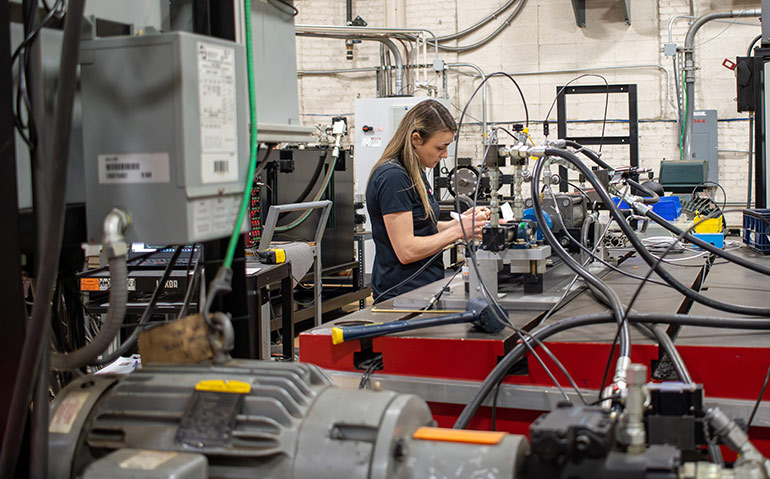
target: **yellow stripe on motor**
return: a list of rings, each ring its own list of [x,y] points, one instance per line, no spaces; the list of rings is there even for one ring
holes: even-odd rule
[[[339,327],[333,327],[332,330],[332,341],[334,345],[340,344],[340,343],[344,342],[344,337],[343,330]]]
[[[223,392],[226,393],[249,394],[251,390],[251,385],[245,382],[232,380],[225,380],[219,379],[217,380],[204,380],[197,383],[195,387],[195,391]]]
[[[443,428],[427,427],[419,427],[413,435],[413,439],[434,441],[455,442],[482,445],[497,445],[508,434],[504,432],[482,431],[474,431]]]

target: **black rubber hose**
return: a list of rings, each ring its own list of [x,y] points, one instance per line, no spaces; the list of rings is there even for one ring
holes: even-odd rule
[[[134,329],[129,337],[113,352],[99,359],[94,356],[89,360],[89,364],[103,366],[111,363],[130,350],[136,343],[139,333],[143,328],[145,324],[149,322],[154,312],[158,300],[165,289],[165,286],[182,251],[182,246],[177,246],[164,271],[139,322]],[[123,324],[121,320],[119,327]],[[103,348],[100,352],[105,350]]]
[[[64,226],[64,211],[66,203],[66,178],[74,100],[77,84],[78,55],[85,0],[70,0],[64,26],[58,79],[59,83],[55,107],[52,146],[44,150],[59,161],[51,161],[51,178],[53,178],[48,207],[50,227],[48,231],[46,248],[42,252],[37,273],[37,293],[28,325],[18,371],[13,389],[10,409],[0,452],[0,478],[13,477],[16,467],[34,383],[35,373],[39,368],[42,349],[49,346],[43,342],[50,327],[51,307],[54,286],[58,270]]]
[[[565,264],[584,279],[587,283],[602,293],[610,302],[610,306],[622,328],[620,339],[620,357],[630,357],[630,335],[628,325],[623,322],[624,310],[620,299],[615,292],[602,281],[580,265],[562,246],[551,230],[547,225],[539,199],[539,181],[546,159],[542,159],[536,163],[532,176],[531,187],[531,194],[533,201],[533,210],[538,226],[546,241]]]
[[[324,166],[332,150],[328,150],[327,153],[320,158],[317,166],[315,171],[312,176],[302,193],[299,194],[296,200],[290,203],[298,203],[305,202],[312,191],[316,183],[320,176]]]
[[[658,313],[642,313],[630,312],[626,319],[630,323],[674,324],[682,326],[708,327],[732,329],[759,330],[770,330],[770,319],[757,319],[725,318]],[[502,381],[512,366],[519,361],[527,350],[527,346],[519,342],[496,366],[485,379],[472,399],[466,406],[458,418],[454,426],[455,429],[463,429],[467,427],[473,417],[495,386]],[[600,313],[569,318],[545,326],[531,333],[534,338],[543,341],[559,332],[584,326],[615,322],[613,313]],[[537,344],[535,340],[530,338],[530,343]]]
[[[684,383],[691,383],[693,382],[688,370],[671,337],[663,331],[656,325],[648,324],[643,325],[650,330],[661,347],[662,347],[669,358],[680,380]]]
[[[48,479],[48,449],[49,405],[50,351],[49,347],[44,347],[41,353],[40,367],[37,373],[37,378],[33,402],[32,418],[30,430],[31,439],[30,444],[30,450],[29,475],[30,479]],[[47,345],[50,331],[45,336]]]
[[[599,157],[595,152],[576,142],[571,140],[565,140],[567,146],[573,148],[577,150],[582,154],[590,159],[600,167],[604,169],[611,170],[615,170],[611,166]]]
[[[573,153],[562,149],[546,148],[545,155],[561,157],[573,163],[578,169],[594,187],[625,235],[648,265],[664,280],[685,296],[695,301],[712,308],[735,314],[759,316],[770,316],[770,308],[764,308],[726,303],[707,297],[696,292],[684,285],[671,275],[644,246],[626,221],[622,213],[614,203],[601,185],[597,177]]]
[[[91,363],[103,352],[108,348],[118,334],[123,323],[127,308],[128,292],[128,275],[126,259],[125,255],[109,259],[110,284],[109,303],[107,318],[103,323],[97,335],[83,347],[69,353],[51,353],[51,369],[61,371],[76,369]]]
[[[761,274],[770,276],[770,269],[759,264],[746,259],[719,248],[696,237],[688,233],[683,238],[701,248],[729,261]],[[650,209],[645,215],[669,231],[677,235],[681,235],[683,230],[675,226]]]
[[[632,179],[628,178],[626,180],[627,183],[641,191],[646,197],[642,197],[642,202],[645,204],[653,204],[658,203],[660,199],[659,195],[645,186],[639,183]]]

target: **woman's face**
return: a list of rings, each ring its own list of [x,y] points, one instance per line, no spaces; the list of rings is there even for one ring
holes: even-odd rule
[[[454,133],[450,130],[444,130],[434,134],[425,141],[418,132],[412,133],[412,144],[418,157],[421,166],[425,168],[434,168],[444,158],[448,156],[447,146],[453,141]]]

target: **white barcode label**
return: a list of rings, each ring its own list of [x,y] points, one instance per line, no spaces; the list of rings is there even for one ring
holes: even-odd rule
[[[229,172],[229,162],[225,161],[215,161],[214,164],[214,172],[217,173],[225,173]]]
[[[167,153],[146,154],[138,153],[130,154],[107,154],[98,156],[98,176],[100,184],[122,184],[143,183],[166,183],[170,181],[169,157]]]
[[[204,42],[197,42],[198,70],[201,159],[201,183],[238,182],[238,152],[235,53],[235,49]]]

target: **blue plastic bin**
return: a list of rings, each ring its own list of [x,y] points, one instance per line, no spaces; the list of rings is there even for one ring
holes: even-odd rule
[[[770,220],[770,209],[745,209],[743,212],[743,242],[756,251],[765,254],[770,254],[770,226],[762,220]]]
[[[720,248],[724,248],[724,233],[692,233],[693,236],[700,239],[705,242],[711,244],[716,247]],[[695,246],[698,250],[702,248]]]
[[[652,210],[664,219],[668,221],[676,220],[682,213],[682,209],[681,202],[678,196],[668,196],[664,197],[660,197],[659,201],[652,205]],[[631,208],[624,202],[620,202],[619,206],[622,210]],[[619,200],[618,198],[614,197],[613,200],[617,206]]]

